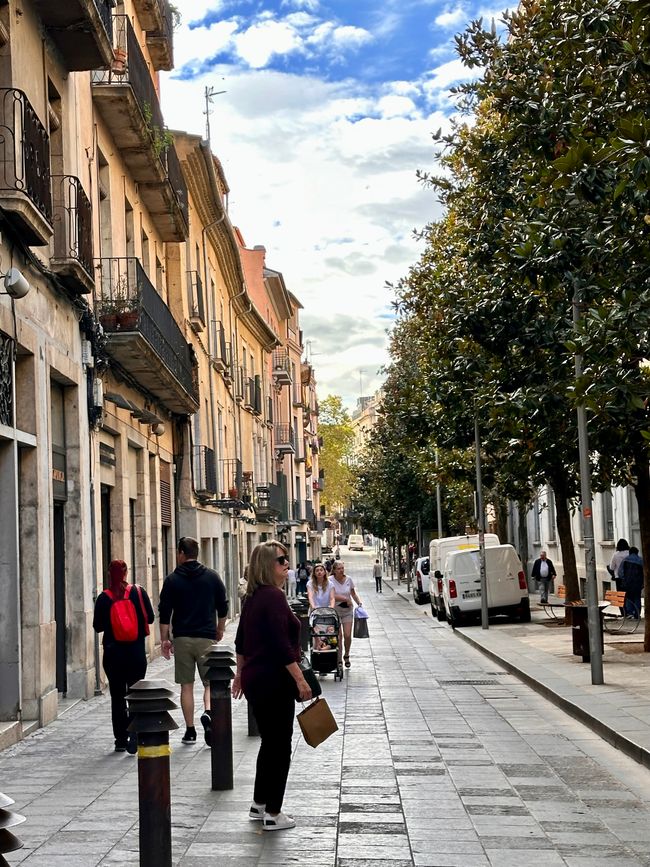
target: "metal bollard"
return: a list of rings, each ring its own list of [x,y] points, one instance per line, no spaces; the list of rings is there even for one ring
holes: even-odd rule
[[[133,718],[127,730],[137,733],[138,739],[139,836],[140,867],[172,867],[170,765],[169,731],[179,728],[168,711],[179,707],[171,698],[174,694],[170,684],[163,680],[142,680],[134,684],[126,697],[129,704],[129,711]]]
[[[248,737],[255,737],[259,736],[259,731],[258,727],[257,722],[251,708],[250,703],[247,702],[248,731]]]
[[[24,843],[7,829],[16,826],[26,821],[26,817],[11,811],[7,808],[16,802],[0,791],[0,867],[9,867],[9,862],[3,857],[5,853],[13,852],[23,847]]]
[[[207,669],[206,676],[210,683],[211,721],[211,787],[213,791],[231,790],[233,786],[233,755],[232,732],[231,697],[230,683],[235,675],[232,668],[236,663],[234,648],[216,644],[201,658]]]

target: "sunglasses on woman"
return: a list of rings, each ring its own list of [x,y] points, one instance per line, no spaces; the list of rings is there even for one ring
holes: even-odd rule
[[[276,560],[280,565],[284,565],[288,563],[289,561],[287,556],[282,555],[282,556],[277,557]]]

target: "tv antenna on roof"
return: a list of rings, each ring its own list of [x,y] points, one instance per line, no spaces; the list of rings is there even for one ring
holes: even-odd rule
[[[204,113],[206,117],[206,138],[209,144],[211,143],[210,116],[212,112],[213,99],[215,96],[223,94],[227,92],[226,90],[217,91],[211,86],[206,86],[204,91],[205,105],[205,109]]]

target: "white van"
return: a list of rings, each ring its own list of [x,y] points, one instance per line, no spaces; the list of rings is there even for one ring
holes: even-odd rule
[[[488,614],[506,614],[528,623],[531,617],[527,581],[520,559],[512,545],[506,544],[485,548]],[[452,552],[448,555],[443,576],[443,593],[446,616],[452,627],[458,625],[462,619],[480,617],[481,607],[480,564],[479,549]]]
[[[355,550],[362,551],[364,550],[364,540],[363,535],[359,534],[351,534],[348,538],[348,549],[351,551]]]
[[[432,615],[442,622],[446,618],[443,596],[442,578],[448,555],[453,551],[473,549],[478,547],[479,540],[477,534],[439,538],[431,541],[429,547],[429,593],[431,605]],[[497,534],[486,533],[484,537],[485,548],[501,544]]]

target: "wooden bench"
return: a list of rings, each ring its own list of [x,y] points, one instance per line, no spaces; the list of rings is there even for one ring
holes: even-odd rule
[[[605,607],[602,612],[604,628],[609,632],[626,633],[631,634],[637,631],[640,622],[640,612],[636,610],[636,606],[628,604],[626,612],[626,592],[617,590],[609,590],[605,592]],[[630,614],[630,607],[634,613]]]
[[[624,591],[612,590],[606,590],[604,599],[611,605],[620,608],[624,608],[626,594]]]

